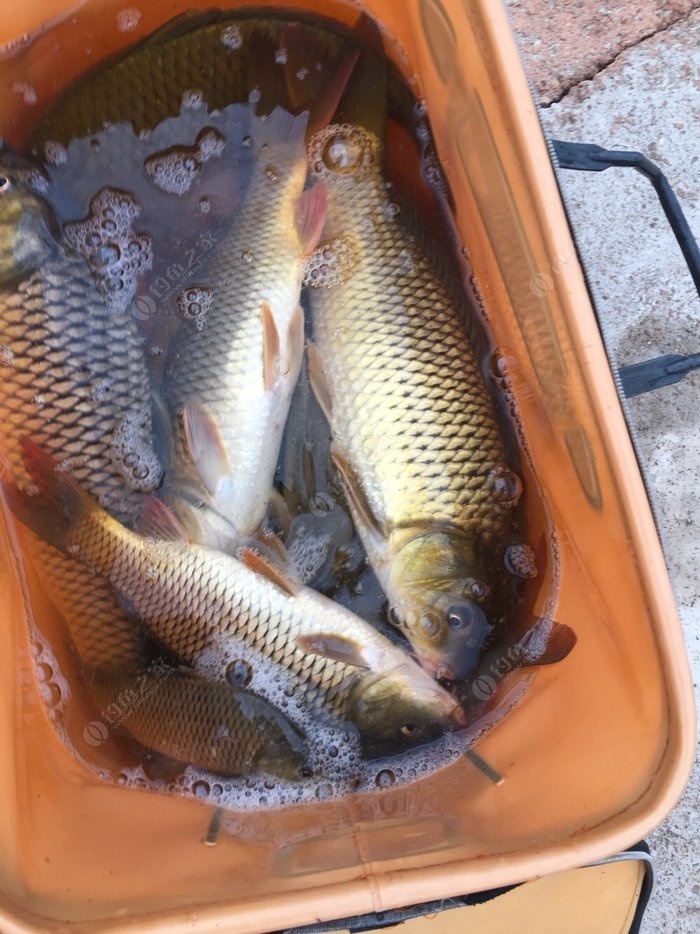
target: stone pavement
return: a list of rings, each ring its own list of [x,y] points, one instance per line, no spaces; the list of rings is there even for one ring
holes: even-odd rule
[[[546,134],[555,138],[641,151],[662,167],[675,190],[696,239],[700,239],[700,0],[642,0],[505,0],[539,99]],[[609,169],[602,173],[559,172],[563,195],[612,361],[621,366],[666,353],[700,353],[700,299],[649,182],[631,169]],[[697,692],[700,668],[700,370],[678,384],[627,401],[626,410],[656,514],[684,628]],[[698,854],[700,769],[698,763],[680,805],[649,839],[658,865],[658,886],[645,918],[643,934],[700,932],[700,859]]]

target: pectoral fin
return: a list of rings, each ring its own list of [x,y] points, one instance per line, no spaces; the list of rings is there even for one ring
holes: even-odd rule
[[[552,664],[563,660],[575,646],[577,639],[575,632],[568,625],[559,623],[545,617],[538,620],[518,642],[523,651],[521,666],[541,665]]]
[[[246,545],[239,550],[238,555],[239,559],[247,568],[262,575],[279,588],[291,596],[296,596],[298,589],[297,583],[288,578],[281,569],[276,567],[272,562],[262,555],[253,547]]]
[[[376,519],[357,474],[334,443],[331,447],[331,460],[341,478],[345,494],[354,515],[355,523],[369,536],[381,541],[385,538],[381,523]]]
[[[15,517],[45,542],[62,551],[66,551],[71,528],[82,516],[93,511],[102,512],[101,508],[78,484],[68,473],[60,469],[53,456],[29,439],[24,437],[20,443],[25,466],[38,492],[32,495],[18,488],[15,483],[8,481],[3,483],[4,496]],[[81,557],[73,552],[75,557]]]
[[[148,497],[144,502],[138,524],[138,532],[145,538],[153,538],[166,541],[193,541],[189,531],[170,508],[162,501],[154,497]]]
[[[332,402],[321,359],[320,353],[317,347],[313,342],[309,342],[307,346],[308,374],[310,383],[312,390],[327,421],[331,424],[332,414]]]
[[[350,638],[334,633],[317,633],[300,635],[296,637],[295,642],[300,651],[306,654],[319,655],[350,666],[366,669],[370,667],[364,657],[362,647]]]
[[[266,392],[274,390],[278,383],[281,370],[280,340],[276,322],[268,301],[263,301],[260,308],[263,336],[263,376],[264,388]]]
[[[319,243],[326,219],[328,204],[328,194],[326,186],[321,183],[317,183],[311,188],[303,192],[297,199],[294,218],[302,256],[309,256]]]
[[[215,417],[197,402],[189,401],[183,408],[181,417],[188,454],[198,473],[206,490],[215,497],[220,491],[223,481],[231,477],[231,472],[227,454]]]

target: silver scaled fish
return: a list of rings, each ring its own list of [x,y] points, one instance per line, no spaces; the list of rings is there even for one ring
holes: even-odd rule
[[[143,497],[158,485],[162,470],[153,448],[148,375],[136,324],[128,315],[113,316],[95,287],[85,260],[70,253],[59,239],[55,221],[46,203],[23,182],[37,173],[10,153],[3,153],[0,165],[0,451],[5,462],[5,478],[24,487],[32,483],[23,465],[20,441],[29,431],[102,505],[127,522],[140,513]],[[181,670],[175,678],[164,680],[123,723],[139,742],[172,758],[226,774],[238,774],[255,766],[297,779],[306,757],[303,742],[270,704],[233,694],[228,686],[207,683],[200,677]],[[132,688],[146,669],[138,626],[116,602],[110,584],[96,577],[81,564],[35,536],[25,535],[26,552],[39,571],[46,590],[65,621],[82,668],[90,672],[91,694],[102,707]],[[231,738],[229,746],[206,741],[224,733]]]
[[[13,488],[5,489],[14,513],[27,526],[110,582],[126,607],[147,625],[155,636],[184,660],[193,661],[224,640],[256,650],[269,661],[313,716],[330,716],[356,725],[366,749],[385,752],[432,739],[461,724],[460,710],[454,699],[405,653],[360,618],[312,590],[292,587],[253,551],[243,547],[240,559],[179,539],[181,532],[171,513],[157,500],[152,500],[151,526],[162,538],[134,534],[100,508],[52,458],[27,439],[22,444],[25,460],[38,493],[33,496]]]

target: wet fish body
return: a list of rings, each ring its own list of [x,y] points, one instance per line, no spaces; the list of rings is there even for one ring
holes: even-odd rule
[[[247,775],[257,770],[294,781],[300,780],[307,751],[301,737],[270,703],[242,691],[235,691],[178,669],[169,668],[153,686],[128,709],[124,725],[145,746],[175,760],[192,764],[223,776]],[[128,681],[132,694],[142,679],[136,672],[96,678],[92,689],[108,711],[111,702],[123,694]],[[178,715],[176,732],[172,728],[173,717]]]
[[[21,441],[31,432],[66,470],[72,471],[101,504],[127,522],[140,513],[144,492],[153,490],[160,480],[161,468],[153,447],[148,375],[138,331],[132,317],[112,315],[95,286],[86,262],[66,251],[65,245],[46,234],[56,228],[46,204],[23,184],[24,172],[10,159],[0,172],[0,447],[5,463],[5,479],[23,486],[32,485],[21,456]],[[248,762],[296,777],[305,752],[297,736],[292,745],[280,730],[281,714],[261,704],[253,717],[254,701],[231,701],[231,689],[182,672],[175,681],[167,680],[139,706],[138,714],[125,726],[143,745],[157,744],[157,749],[175,759],[215,764],[207,755],[203,737],[226,734],[235,749],[239,735],[245,754],[222,763],[225,768],[247,768]],[[111,585],[42,539],[27,533],[27,550],[49,595],[65,621],[83,669],[95,671],[91,694],[100,706],[132,687],[137,674],[146,669],[140,629],[116,602]],[[259,734],[253,751],[246,739],[254,730]]]
[[[131,533],[92,502],[66,474],[56,471],[54,463],[30,443],[24,447],[35,483],[44,496],[34,501],[16,493],[12,495],[13,508],[21,520],[109,581],[130,611],[146,623],[154,635],[180,657],[192,663],[223,639],[252,648],[274,664],[309,712],[317,716],[331,716],[354,723],[369,746],[405,745],[434,737],[455,724],[455,701],[406,654],[357,617],[313,591],[303,588],[289,594],[280,580],[269,580],[253,554],[246,555],[251,566],[230,556],[183,541],[163,541]]]
[[[191,487],[191,459],[198,465],[209,503],[228,520],[241,538],[253,534],[263,522],[271,491],[284,425],[303,356],[303,315],[299,304],[304,253],[316,243],[326,209],[322,187],[302,194],[306,173],[304,139],[308,115],[294,117],[278,107],[267,119],[253,118],[249,139],[250,175],[246,195],[228,236],[207,267],[201,284],[208,294],[208,310],[201,326],[184,328],[173,342],[166,367],[164,394],[176,420],[188,411],[191,416],[182,463],[174,465],[171,487]],[[208,542],[206,530],[199,539]]]
[[[500,558],[521,483],[507,465],[504,442],[493,401],[485,385],[475,351],[464,331],[470,315],[460,281],[415,222],[390,200],[382,177],[382,147],[374,135],[354,125],[333,125],[315,135],[309,143],[309,163],[313,176],[327,186],[329,203],[326,230],[307,270],[314,338],[310,359],[312,382],[333,429],[334,460],[341,475],[361,538],[398,622],[426,667],[453,678],[464,677],[474,666],[489,628],[482,607],[488,605],[489,563]]]

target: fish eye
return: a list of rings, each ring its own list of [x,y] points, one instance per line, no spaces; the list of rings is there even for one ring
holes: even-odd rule
[[[473,614],[471,608],[466,605],[454,605],[449,608],[448,613],[448,620],[450,627],[454,630],[465,630],[473,623]]]
[[[412,736],[416,732],[417,728],[414,723],[406,723],[401,726],[400,731],[403,736],[408,737]]]
[[[13,181],[8,175],[0,174],[0,194],[4,194],[10,191],[13,187]]]
[[[396,611],[394,607],[390,606],[387,613],[388,620],[390,624],[396,627],[400,626],[400,620]]]

